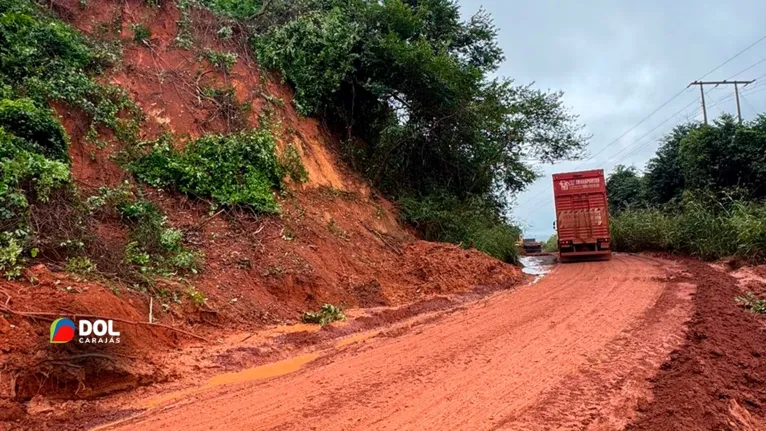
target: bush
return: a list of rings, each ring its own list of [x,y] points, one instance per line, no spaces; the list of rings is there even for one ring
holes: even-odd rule
[[[676,218],[658,209],[638,210],[627,210],[611,216],[611,234],[612,246],[615,250],[627,252],[652,251],[659,251],[671,249],[671,240],[676,230]]]
[[[330,304],[326,304],[317,312],[304,312],[302,318],[304,323],[311,323],[318,324],[323,326],[336,321],[345,321],[346,317],[342,309]]]
[[[133,39],[137,42],[148,42],[151,38],[152,34],[150,29],[144,23],[138,23],[133,25],[132,29],[134,34]]]
[[[29,99],[10,100],[6,99],[0,99],[0,127],[18,137],[23,139],[30,145],[30,149],[52,159],[64,162],[69,162],[68,147],[68,139],[66,133],[61,125],[54,117],[51,108],[39,108]]]
[[[667,251],[692,255],[708,261],[728,257],[738,257],[751,262],[766,262],[766,204],[737,200],[725,202],[709,196],[693,195],[686,192],[681,210],[674,212],[659,209],[627,210],[611,217],[611,224],[613,245],[616,250],[632,252],[649,250],[656,251]]]
[[[221,69],[226,72],[230,72],[231,68],[236,64],[237,58],[237,54],[232,52],[222,52],[211,50],[206,50],[204,55],[210,64],[217,68]]]
[[[96,265],[86,256],[78,256],[67,259],[66,264],[66,270],[69,272],[84,275],[89,274],[93,272],[97,269]]]
[[[558,238],[557,234],[555,234],[551,236],[543,243],[542,250],[544,252],[551,253],[558,252]]]
[[[473,247],[498,259],[511,263],[517,262],[518,254],[516,243],[520,233],[519,228],[496,216],[491,204],[485,201],[478,200],[462,202],[446,194],[439,194],[418,199],[412,198],[403,198],[399,202],[404,220],[416,226],[422,233],[424,239],[431,241],[440,241],[460,244],[465,247]]]
[[[275,155],[275,141],[269,130],[253,130],[229,135],[206,135],[191,142],[182,150],[175,150],[169,137],[166,136],[152,143],[152,151],[129,163],[128,167],[141,180],[155,187],[174,189],[184,193],[202,198],[212,198],[216,204],[229,206],[246,205],[260,212],[275,213],[279,211],[272,189],[281,187],[282,170]]]
[[[298,183],[305,183],[308,179],[309,175],[303,163],[300,155],[294,144],[287,144],[279,159],[280,164],[287,175],[294,181]]]
[[[27,141],[8,133],[0,126],[0,272],[10,277],[17,276],[24,259],[22,254],[28,247],[32,232],[29,221],[29,206],[31,200],[46,201],[52,189],[69,183],[69,167],[62,162],[50,159],[37,152],[28,150],[31,144]]]
[[[133,282],[146,282],[151,283],[154,277],[172,275],[176,273],[197,272],[201,267],[202,254],[185,248],[183,242],[183,232],[168,226],[166,218],[160,209],[152,202],[142,199],[137,199],[130,189],[129,183],[116,188],[101,187],[98,195],[87,198],[87,205],[94,214],[109,212],[116,214],[129,227],[129,238],[124,250],[123,263],[128,264],[119,269],[119,275]]]
[[[126,247],[126,261],[139,266],[140,273],[151,275],[166,275],[180,270],[196,273],[200,268],[201,254],[186,250],[183,246],[183,235],[181,231],[167,227],[166,218],[162,213],[159,208],[150,202],[143,200],[125,201],[118,204],[118,210],[131,227],[130,242]]]

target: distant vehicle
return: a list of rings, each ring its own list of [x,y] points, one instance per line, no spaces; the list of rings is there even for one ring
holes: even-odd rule
[[[542,253],[542,242],[537,242],[535,238],[524,238],[522,244],[525,253],[529,254],[530,253]]]
[[[610,238],[608,207],[604,173],[602,169],[585,171],[553,174],[553,181],[556,218],[555,226],[558,233],[559,258],[562,263],[582,258],[591,258],[610,259],[612,252]]]

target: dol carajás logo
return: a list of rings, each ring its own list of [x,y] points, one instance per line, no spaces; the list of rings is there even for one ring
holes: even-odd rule
[[[50,343],[66,343],[70,341],[74,338],[76,329],[74,322],[67,318],[58,318],[51,324],[50,331]]]

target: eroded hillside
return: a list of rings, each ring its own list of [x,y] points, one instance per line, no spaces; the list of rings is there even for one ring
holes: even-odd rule
[[[119,2],[81,2],[54,1],[38,13],[54,26],[67,21],[112,58],[102,74],[94,74],[94,81],[120,94],[112,123],[94,121],[97,115],[64,98],[51,97],[48,101],[67,133],[69,179],[44,202],[29,193],[31,242],[18,257],[18,277],[0,283],[0,331],[2,367],[0,402],[24,402],[41,393],[51,397],[89,398],[172,377],[158,354],[189,343],[211,343],[231,332],[300,321],[301,314],[331,303],[347,308],[401,305],[443,294],[512,287],[523,279],[518,269],[477,251],[446,244],[419,241],[413,231],[401,224],[395,207],[343,164],[337,152],[338,142],[319,120],[296,113],[290,88],[275,75],[261,69],[252,58],[245,37],[233,23],[187,3]],[[100,346],[48,343],[48,328],[53,318],[95,316],[119,319],[123,336],[120,345]],[[253,153],[228,151],[246,141],[274,169],[267,193],[243,195],[253,178],[246,162]],[[233,177],[228,196],[233,199],[228,206],[204,191],[224,176],[215,166],[234,166],[248,172]],[[39,241],[35,229],[49,233],[58,243]],[[211,160],[233,154],[243,158],[216,165]],[[4,34],[24,35],[24,31],[6,24]],[[172,170],[180,182],[172,184],[165,172]],[[80,244],[73,252],[67,241]],[[267,154],[272,144],[277,154]],[[17,91],[9,99],[22,97]]]

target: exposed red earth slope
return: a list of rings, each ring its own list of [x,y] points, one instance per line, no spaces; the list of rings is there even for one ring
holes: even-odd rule
[[[188,332],[148,326],[149,296],[119,283],[88,281],[60,272],[61,268],[37,261],[22,281],[0,281],[0,300],[18,314],[0,315],[0,400],[22,404],[38,394],[56,398],[92,398],[167,378],[166,367],[155,355],[201,340],[186,333],[204,337],[208,343],[235,331],[254,330],[268,325],[298,322],[303,311],[316,310],[325,302],[347,307],[396,306],[430,298],[435,294],[470,292],[477,288],[511,288],[523,280],[519,269],[478,252],[451,245],[423,242],[399,222],[395,208],[338,160],[336,141],[318,120],[299,116],[291,104],[292,90],[252,62],[248,49],[236,40],[224,44],[216,36],[216,17],[193,9],[195,48],[187,51],[174,44],[181,12],[170,1],[157,8],[137,0],[121,2],[89,2],[84,10],[77,0],[63,0],[50,3],[56,14],[92,37],[107,37],[109,27],[124,42],[123,60],[102,79],[125,89],[146,115],[140,131],[141,139],[153,139],[168,131],[183,139],[233,130],[232,120],[254,128],[265,115],[276,127],[280,152],[288,143],[295,146],[309,174],[306,184],[288,184],[288,192],[279,196],[280,216],[261,216],[242,210],[210,214],[207,203],[137,184],[112,158],[121,148],[113,138],[103,150],[86,141],[87,123],[84,115],[65,106],[55,106],[71,139],[70,152],[74,179],[86,197],[102,186],[116,186],[127,180],[166,212],[169,224],[184,231],[186,244],[205,253],[204,271],[186,280],[208,299],[199,310],[183,297],[189,286],[175,281],[160,281],[159,286],[182,294],[182,304],[153,302],[153,321]],[[122,319],[123,336],[120,346],[82,348],[48,343],[48,326],[56,315],[95,315]],[[199,95],[202,85],[232,85],[239,105],[247,106],[236,119],[226,118],[217,106]],[[122,250],[128,237],[124,227],[117,222],[101,220],[96,231],[106,250]],[[211,66],[202,54],[207,48],[236,52],[239,59],[228,74]],[[138,22],[150,27],[151,43],[133,42],[132,28]],[[20,410],[10,407],[1,419],[16,417]],[[31,312],[50,313],[32,318],[20,314]]]

